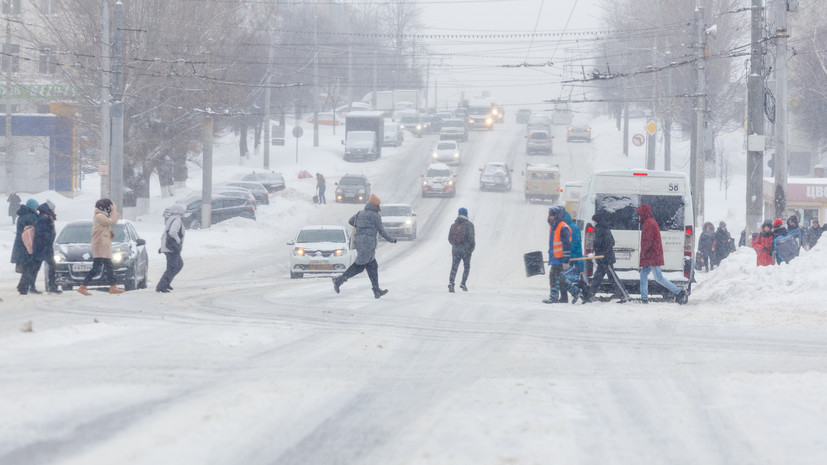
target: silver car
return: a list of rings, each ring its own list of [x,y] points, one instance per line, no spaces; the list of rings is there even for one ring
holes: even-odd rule
[[[412,240],[416,238],[417,232],[417,221],[416,214],[410,204],[404,203],[390,203],[386,204],[382,204],[381,213],[382,224],[385,230],[393,237],[403,237]]]
[[[526,150],[526,154],[541,153],[552,154],[552,141],[553,137],[548,131],[534,130],[527,135]]]
[[[461,156],[459,146],[455,140],[442,140],[437,143],[432,152],[431,158],[433,163],[437,163],[442,162],[442,163],[458,165],[461,163]]]

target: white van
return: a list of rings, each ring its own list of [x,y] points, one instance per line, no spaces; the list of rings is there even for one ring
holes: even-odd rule
[[[584,180],[576,220],[582,234],[584,254],[593,253],[594,226],[591,219],[597,211],[605,216],[615,240],[616,270],[625,287],[634,292],[639,292],[639,269],[641,230],[637,209],[640,204],[649,204],[660,227],[664,256],[663,274],[670,281],[692,292],[689,283],[692,279],[694,250],[694,234],[695,230],[693,204],[688,177],[681,172],[646,170],[618,170],[596,172]],[[658,288],[656,292],[665,291],[650,278],[650,289]],[[592,265],[586,268],[591,275]]]

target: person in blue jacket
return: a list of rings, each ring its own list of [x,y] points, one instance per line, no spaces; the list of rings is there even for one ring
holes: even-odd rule
[[[579,286],[581,273],[584,273],[584,262],[581,260],[570,260],[571,265],[564,273],[568,283],[568,291],[572,296],[572,303],[576,303],[581,294],[581,290]],[[571,240],[570,259],[582,258],[583,256],[581,233],[572,218],[569,212],[564,210],[564,220],[571,230]]]
[[[549,231],[549,244],[550,288],[550,294],[548,299],[542,301],[547,304],[558,303],[568,303],[568,298],[567,294],[568,282],[564,275],[564,268],[568,269],[571,250],[571,229],[564,220],[564,216],[565,210],[559,206],[549,208],[548,221],[550,226]]]

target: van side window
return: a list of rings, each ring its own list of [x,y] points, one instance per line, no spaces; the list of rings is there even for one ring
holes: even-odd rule
[[[652,209],[653,215],[662,231],[683,231],[685,226],[684,223],[684,202],[682,196],[652,195],[643,195],[641,198],[641,203],[645,203],[650,205]]]
[[[632,194],[597,194],[595,197],[595,212],[604,215],[607,224],[611,230],[627,230],[635,231],[640,229],[640,225],[636,209],[639,204],[639,196]]]

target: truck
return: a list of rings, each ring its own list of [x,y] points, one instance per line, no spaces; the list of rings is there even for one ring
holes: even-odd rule
[[[384,139],[384,113],[381,111],[353,111],[348,113],[345,119],[345,139],[341,142],[345,146],[344,161],[349,161],[353,159],[375,160],[381,157],[381,150]],[[368,133],[372,133],[372,137]]]
[[[395,111],[412,109],[417,111],[423,107],[424,101],[421,91],[414,89],[397,89],[395,90],[387,90],[377,91],[374,97],[374,93],[369,93],[364,97],[363,101],[373,104],[373,110],[382,111],[388,116],[392,115]]]

